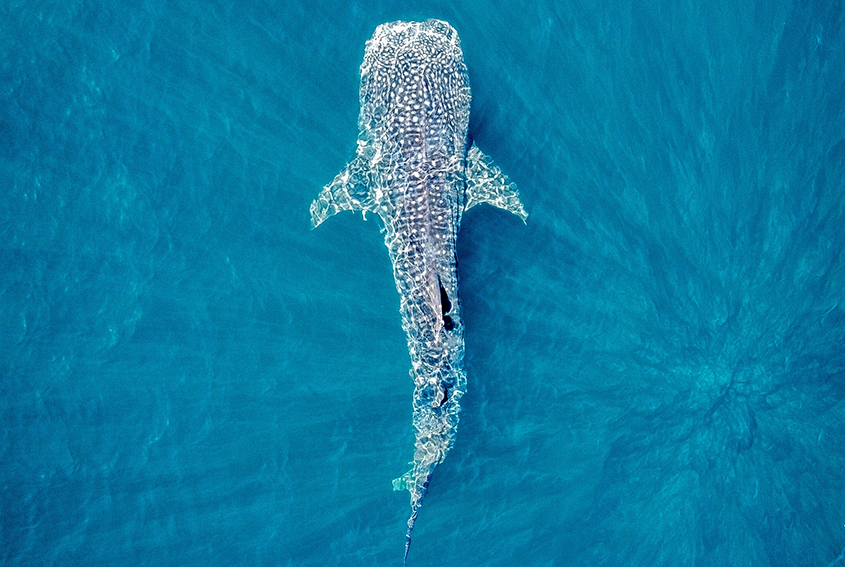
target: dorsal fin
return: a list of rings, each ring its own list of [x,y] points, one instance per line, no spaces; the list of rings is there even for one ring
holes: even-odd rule
[[[454,322],[450,314],[452,307],[452,303],[445,289],[442,284],[442,282],[438,275],[438,281],[440,293],[441,309],[442,322],[444,327],[448,332],[454,329]]]

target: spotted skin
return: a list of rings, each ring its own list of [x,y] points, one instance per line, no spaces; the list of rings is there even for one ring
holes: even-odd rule
[[[412,532],[431,474],[453,446],[458,423],[460,399],[466,390],[466,374],[463,368],[464,343],[456,267],[456,240],[462,214],[469,207],[485,201],[527,219],[516,188],[494,163],[471,143],[467,135],[471,96],[469,82],[457,32],[447,22],[428,20],[424,22],[397,22],[381,24],[367,43],[361,70],[359,133],[356,156],[310,206],[313,228],[337,212],[348,210],[377,213],[383,221],[385,238],[400,299],[400,311],[411,360],[411,376],[414,382],[413,419],[416,440],[412,469],[393,482],[395,490],[409,490],[412,510],[407,529],[405,556],[406,561]]]

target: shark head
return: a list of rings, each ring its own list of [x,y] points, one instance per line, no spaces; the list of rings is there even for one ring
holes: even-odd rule
[[[423,22],[393,22],[379,25],[366,45],[361,70],[360,100],[361,104],[360,122],[363,129],[368,124],[377,124],[388,114],[398,117],[407,116],[411,121],[415,115],[435,113],[459,116],[469,116],[470,88],[459,37],[454,28],[446,22],[431,19]]]

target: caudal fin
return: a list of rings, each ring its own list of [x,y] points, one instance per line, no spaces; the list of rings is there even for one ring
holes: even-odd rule
[[[411,541],[411,534],[415,524],[417,518],[418,512],[418,507],[415,506],[411,515],[408,521],[408,526],[406,534],[406,541],[404,559],[402,565],[406,567],[408,554],[409,552]]]

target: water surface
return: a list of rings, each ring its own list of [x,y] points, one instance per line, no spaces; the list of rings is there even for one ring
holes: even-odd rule
[[[845,74],[843,18],[839,2],[633,2],[424,2],[410,10],[401,2],[70,2],[0,3],[0,534],[5,565],[398,565],[403,549],[408,494],[390,491],[412,456],[411,379],[390,265],[376,223],[348,213],[310,233],[307,206],[355,149],[358,71],[365,41],[382,21],[436,17],[448,20],[460,33],[473,87],[472,135],[521,188],[529,223],[488,207],[475,208],[464,217],[458,250],[469,382],[457,444],[435,476],[416,528],[409,565],[644,565],[845,565],[845,349]]]

